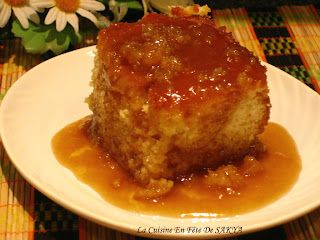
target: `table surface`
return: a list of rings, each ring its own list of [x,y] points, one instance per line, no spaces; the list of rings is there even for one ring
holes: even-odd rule
[[[301,6],[283,6],[272,8],[231,8],[220,10],[212,10],[217,25],[226,27],[243,46],[245,46],[261,59],[289,73],[319,93],[320,92],[320,5],[305,5]],[[0,144],[0,239],[42,239],[94,240],[113,239],[143,239],[103,227],[77,216],[51,201],[25,181],[12,165],[1,142]],[[26,53],[22,47],[20,39],[0,39],[0,82],[1,86],[0,97],[2,98],[13,83],[27,71],[48,58],[48,56],[32,55]],[[253,240],[257,239],[300,240],[313,240],[320,239],[320,208],[289,223],[259,232],[230,238],[229,239]],[[96,44],[96,35],[89,32],[85,35],[82,43],[74,48],[79,48]]]

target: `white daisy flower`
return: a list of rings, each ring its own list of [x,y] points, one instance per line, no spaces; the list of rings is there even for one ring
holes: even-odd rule
[[[51,8],[48,13],[45,19],[45,24],[50,24],[56,21],[56,27],[57,31],[61,31],[65,28],[67,23],[68,23],[74,28],[75,32],[78,32],[79,28],[78,18],[76,13],[88,19],[94,23],[97,24],[97,19],[92,12],[97,11],[101,11],[105,9],[105,5],[95,0],[31,0],[33,6],[40,8]]]
[[[25,29],[29,27],[29,20],[30,20],[36,23],[39,23],[40,21],[39,17],[35,10],[29,4],[29,0],[0,0],[0,27],[3,28],[7,23],[11,15],[12,11],[17,18],[21,24],[24,29],[25,27]]]

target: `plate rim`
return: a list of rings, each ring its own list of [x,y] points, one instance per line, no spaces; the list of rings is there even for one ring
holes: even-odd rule
[[[11,162],[23,178],[33,187],[58,204],[79,216],[104,226],[123,232],[138,236],[142,236],[152,238],[177,238],[189,239],[218,238],[229,236],[224,234],[220,235],[202,233],[198,234],[162,234],[164,233],[156,234],[139,234],[134,226],[127,226],[115,224],[113,223],[111,218],[109,217],[109,221],[105,221],[105,217],[98,217],[90,212],[86,209],[80,208],[72,204],[72,201],[67,200],[60,198],[52,192],[46,190],[46,188],[34,178],[27,175],[19,165],[17,160],[11,155],[14,155],[10,145],[8,146],[6,138],[9,136],[5,135],[4,134],[5,123],[3,117],[4,107],[11,98],[11,96],[21,84],[23,85],[28,78],[29,74],[37,70],[38,67],[49,63],[56,60],[55,59],[78,54],[83,57],[84,52],[94,51],[95,46],[88,47],[72,51],[52,58],[37,65],[28,71],[17,80],[9,89],[1,103],[0,108],[0,132],[1,140]],[[289,214],[285,218],[281,217],[277,217],[274,221],[268,223],[256,224],[250,226],[246,226],[245,230],[239,235],[246,234],[270,228],[293,220],[319,207],[320,203],[320,198],[318,201],[314,201],[311,205],[304,206]],[[268,63],[262,62],[267,67],[274,68],[278,71],[281,71],[288,78],[295,80],[296,84],[299,84],[309,94],[320,97],[317,93],[303,83],[287,73],[275,67]],[[138,214],[142,216],[145,214]],[[235,234],[230,236],[236,236]]]

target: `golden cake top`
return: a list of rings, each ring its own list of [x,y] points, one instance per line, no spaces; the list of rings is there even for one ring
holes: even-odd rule
[[[265,68],[259,62],[248,50],[235,41],[230,33],[226,33],[223,28],[216,28],[211,18],[198,16],[188,17],[171,17],[159,14],[149,14],[136,23],[120,23],[114,24],[99,33],[98,52],[99,56],[107,67],[109,79],[112,87],[121,92],[131,89],[138,89],[146,92],[150,105],[157,107],[165,107],[188,106],[196,103],[209,101],[216,96],[236,96],[249,85],[253,87],[262,84],[266,84]]]

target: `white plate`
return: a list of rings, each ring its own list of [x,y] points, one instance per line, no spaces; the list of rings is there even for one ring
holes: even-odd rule
[[[56,57],[37,66],[29,71],[11,87],[2,103],[0,111],[0,126],[1,136],[6,149],[15,166],[27,181],[47,196],[68,209],[86,218],[111,228],[133,234],[138,234],[138,227],[146,228],[147,232],[153,227],[184,228],[193,226],[201,229],[201,233],[192,234],[166,233],[151,234],[147,237],[168,238],[209,238],[231,236],[226,234],[205,233],[203,228],[208,227],[213,228],[225,226],[241,226],[243,233],[246,233],[274,226],[290,220],[308,212],[320,205],[320,109],[320,96],[294,78],[273,66],[266,64],[272,105],[271,121],[278,123],[285,127],[295,139],[302,161],[302,171],[296,184],[285,196],[265,207],[249,213],[228,218],[186,219],[173,218],[138,214],[121,209],[106,202],[93,190],[81,182],[68,170],[58,163],[51,150],[51,140],[54,134],[66,125],[90,113],[84,100],[91,91],[89,83],[93,66],[94,47],[89,47]]]

